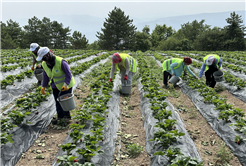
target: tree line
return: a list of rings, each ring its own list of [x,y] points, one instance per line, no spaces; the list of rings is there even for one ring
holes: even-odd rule
[[[34,42],[38,43],[42,46],[46,46],[57,49],[67,49],[65,48],[76,49],[113,50],[130,50],[135,51],[139,50],[143,51],[152,50],[178,50],[187,51],[191,50],[206,51],[215,51],[219,50],[230,51],[241,51],[246,49],[245,29],[246,29],[243,23],[242,16],[240,16],[234,12],[230,13],[230,17],[224,20],[229,24],[223,28],[217,27],[210,28],[212,27],[204,23],[205,19],[198,21],[196,20],[182,24],[180,29],[176,31],[170,26],[168,26],[164,23],[161,25],[157,25],[151,33],[148,24],[141,31],[137,31],[132,19],[119,8],[115,7],[108,15],[103,24],[103,28],[95,34],[98,39],[91,44],[88,44],[88,39],[78,31],[74,31],[72,36],[70,27],[64,27],[63,24],[56,21],[50,21],[50,19],[45,17],[41,20],[34,16],[34,17],[28,20],[28,25],[20,27],[18,23],[10,19],[5,23],[1,23],[1,49],[29,48],[30,44]]]

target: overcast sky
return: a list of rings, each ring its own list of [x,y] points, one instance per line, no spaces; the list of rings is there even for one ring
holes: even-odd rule
[[[120,9],[124,11],[127,16],[138,18],[151,18],[164,17],[195,14],[204,13],[210,13],[231,11],[245,10],[245,0],[208,0],[204,1],[200,0],[178,0],[151,0],[153,1],[147,0],[127,0],[96,0],[98,1],[92,0],[87,1],[79,0],[73,0],[69,1],[61,0],[33,0],[29,1],[19,0],[1,0],[1,19],[5,24],[7,20],[11,19],[18,22],[17,20],[22,19],[27,19],[31,18],[35,16],[40,19],[54,15],[89,15],[98,17],[107,18],[109,12],[113,10],[115,6]]]

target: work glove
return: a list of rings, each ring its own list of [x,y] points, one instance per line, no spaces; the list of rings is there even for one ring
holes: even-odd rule
[[[124,77],[124,80],[127,80],[128,78],[126,74]]]
[[[70,89],[69,88],[67,84],[65,82],[64,85],[62,87],[62,91],[66,91]]]
[[[46,94],[45,91],[46,88],[44,87],[41,88],[41,92],[44,96]]]
[[[112,80],[112,78],[110,78],[108,82],[111,82]]]
[[[32,71],[34,71],[34,64],[31,68]]]

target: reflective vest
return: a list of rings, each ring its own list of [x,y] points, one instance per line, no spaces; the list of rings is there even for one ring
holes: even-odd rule
[[[165,60],[162,65],[163,67],[162,73],[163,72],[169,70],[171,70],[170,65],[173,63],[177,62],[178,64],[179,65],[175,67],[172,69],[177,69],[179,67],[181,67],[179,66],[183,63],[183,59],[177,58],[170,58],[172,59]],[[186,64],[184,68],[188,67],[187,66]]]
[[[215,58],[216,60],[217,58],[217,62],[216,66],[219,70],[219,64],[218,66],[220,58],[217,54],[209,54],[203,58],[204,63],[206,66],[205,70],[206,72],[209,68],[209,66],[205,63],[205,59],[206,61],[209,56],[214,56]],[[222,68],[222,64],[220,68],[221,70]]]
[[[52,72],[50,69],[47,65],[45,61],[42,62],[43,69],[44,69],[46,73],[50,80],[51,82],[53,78],[53,80],[58,90],[61,90],[63,85],[64,85],[65,79],[65,72],[61,69],[61,65],[62,61],[63,58],[56,56],[54,68],[53,66]],[[75,81],[73,75],[70,82],[71,83],[67,86],[70,88],[74,86],[75,85]]]
[[[134,74],[137,70],[137,67],[135,59],[129,55],[124,53],[120,54],[119,54],[122,60],[123,61],[121,61],[125,69],[126,69],[125,62],[126,57],[128,57],[128,59],[130,63],[130,67],[129,71],[133,72]],[[116,66],[118,69],[118,65],[116,62]]]

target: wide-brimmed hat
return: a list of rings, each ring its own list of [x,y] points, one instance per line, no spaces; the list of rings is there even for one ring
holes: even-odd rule
[[[43,56],[45,55],[50,51],[48,47],[41,47],[38,51],[37,55],[38,55],[37,59],[35,60],[39,61],[42,60]]]
[[[36,43],[31,43],[30,46],[30,51],[33,51],[38,47],[40,46]]]
[[[208,66],[212,65],[215,59],[215,57],[213,56],[209,56],[206,61],[206,63]]]

